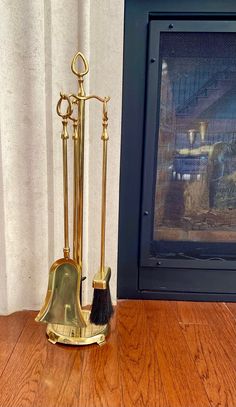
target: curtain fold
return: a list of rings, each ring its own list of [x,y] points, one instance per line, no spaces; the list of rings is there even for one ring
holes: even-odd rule
[[[54,260],[63,256],[63,199],[62,176],[61,122],[56,113],[56,106],[60,92],[70,93],[77,91],[77,79],[71,72],[70,63],[75,53],[79,50],[84,53],[90,64],[90,71],[85,80],[86,94],[95,93],[102,96],[110,95],[112,99],[109,105],[109,132],[110,136],[108,164],[109,168],[108,181],[106,252],[107,263],[112,268],[111,291],[114,301],[116,297],[116,285],[118,230],[119,174],[122,84],[124,0],[0,0],[1,23],[0,28],[0,79],[1,83],[0,102],[0,301],[0,315],[23,309],[40,309],[46,293],[49,267]],[[83,304],[92,303],[92,279],[99,266],[100,236],[101,151],[101,106],[93,102],[86,104],[85,141],[85,153],[83,275],[88,277],[83,284]],[[72,158],[69,158],[70,171],[69,176],[72,182]],[[69,157],[72,157],[72,141],[70,137],[69,150]],[[70,209],[72,209],[72,190],[70,181]],[[70,237],[72,234],[72,222],[70,218]]]
[[[1,54],[0,75],[1,85],[0,108],[0,129],[1,133],[0,156],[0,225],[1,229],[0,244],[0,313],[4,314],[23,309],[38,309],[41,305],[46,291],[49,267],[55,256],[62,257],[62,249],[63,245],[61,157],[60,122],[56,116],[55,107],[61,90],[69,91],[77,84],[70,72],[70,61],[73,55],[78,49],[80,41],[80,18],[86,3],[75,0],[46,1],[30,0],[7,0],[0,3],[1,21]]]

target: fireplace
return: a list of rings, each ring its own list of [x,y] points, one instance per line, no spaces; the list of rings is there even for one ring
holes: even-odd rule
[[[194,257],[204,256],[227,257],[228,253],[220,251],[215,242],[228,243],[236,242],[236,80],[236,34],[229,32],[172,32],[174,25],[170,32],[161,32],[161,23],[154,21],[154,36],[160,35],[159,53],[158,58],[160,69],[160,100],[155,191],[153,240],[159,243],[160,251],[172,252],[170,242],[186,242],[183,256],[192,253]],[[181,245],[173,244],[176,256],[181,255]],[[185,23],[178,22],[179,29],[184,30]],[[195,30],[202,28],[196,22],[192,24]],[[167,23],[162,23],[163,29]],[[232,255],[236,255],[234,249]],[[211,249],[209,254],[209,244]]]
[[[118,293],[119,297],[142,298],[169,298],[235,300],[236,287],[236,7],[233,2],[227,1],[227,5],[216,7],[213,2],[199,2],[197,11],[194,2],[180,1],[177,12],[167,11],[176,2],[170,1],[164,5],[154,1],[137,6],[138,2],[128,0],[126,4],[126,19],[122,149]],[[232,11],[226,14],[227,7]]]

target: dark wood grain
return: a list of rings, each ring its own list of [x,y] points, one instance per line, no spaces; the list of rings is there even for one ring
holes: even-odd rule
[[[1,378],[0,407],[168,407],[236,407],[236,304],[154,301],[120,301],[117,306],[109,338],[105,346],[92,345],[87,347],[80,347],[53,345],[48,342],[45,334],[46,326],[34,322],[35,313],[29,312],[18,313],[7,317],[0,317],[0,364]]]
[[[179,301],[177,302],[172,302],[172,307],[174,308],[172,309],[176,311],[178,321],[185,324],[193,324],[208,325],[209,322],[207,317],[200,307],[198,303],[198,306],[195,302],[187,301]]]
[[[228,356],[226,350],[222,347],[220,342],[212,331],[209,325],[195,325],[182,325],[183,332],[193,357],[200,376],[211,402],[212,407],[219,406],[236,407],[236,373],[235,368]]]
[[[45,327],[40,325],[36,325],[32,316],[27,322],[18,340],[4,371],[4,373],[1,378],[0,407],[26,407],[33,406],[42,371],[46,361],[47,351],[47,344],[44,333]]]
[[[236,320],[236,303],[226,303],[225,305],[226,307],[234,317]]]
[[[47,342],[46,346],[47,350],[46,359],[40,377],[38,384],[37,394],[35,396],[34,407],[50,406],[65,406],[59,403],[65,391],[70,389],[70,393],[73,389],[71,379],[71,371],[76,370],[76,379],[77,387],[79,382],[80,382],[83,362],[83,355],[76,347],[59,345],[57,346],[53,346]],[[45,343],[47,341],[45,336],[44,341]]]
[[[151,333],[153,339],[155,355],[157,355],[161,373],[162,380],[167,399],[167,405],[177,407],[181,406],[188,407],[205,407],[210,405],[203,383],[200,378],[193,359],[181,329],[178,322],[172,305],[168,302],[158,301],[147,301],[145,304],[145,314],[147,315]]]
[[[117,323],[118,327],[117,331],[118,337],[119,357],[120,371],[123,400],[123,406],[128,407],[134,406],[141,407],[145,406],[152,407],[167,407],[166,398],[161,379],[157,355],[155,351],[153,340],[150,336],[149,328],[144,307],[144,302],[140,301],[126,301],[121,302],[117,310]]]
[[[198,310],[203,314],[204,314],[212,330],[220,342],[222,347],[223,347],[230,358],[236,366],[236,348],[235,344],[236,332],[236,324],[235,319],[229,310],[224,303],[199,303]]]
[[[0,316],[0,376],[1,376],[8,361],[20,336],[28,319],[33,315],[29,312],[17,312],[9,316]]]
[[[72,367],[68,381],[68,385],[61,394],[58,406],[73,407],[91,407],[106,407],[110,406],[115,407],[123,407],[121,396],[119,374],[116,319],[116,314],[111,323],[111,332],[107,344],[100,347],[97,345],[92,345],[78,350],[77,356],[73,367]],[[81,367],[79,360],[82,354],[83,360],[83,366]]]

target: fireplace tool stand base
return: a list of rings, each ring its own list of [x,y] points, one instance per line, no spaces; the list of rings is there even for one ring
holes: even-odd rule
[[[90,323],[89,319],[90,311],[86,310],[82,310],[83,315],[86,322],[87,326],[83,328],[78,328],[76,327],[57,324],[48,324],[46,331],[48,338],[49,342],[55,344],[57,343],[73,345],[87,345],[96,343],[99,345],[103,345],[106,341],[106,337],[109,332],[109,324],[103,325],[98,326]]]

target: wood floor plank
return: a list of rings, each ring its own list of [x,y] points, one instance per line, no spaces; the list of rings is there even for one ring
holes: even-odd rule
[[[15,347],[19,337],[28,319],[32,314],[28,311],[17,312],[12,314],[8,316],[0,316],[0,378],[2,374],[10,356]]]
[[[228,309],[235,319],[236,319],[236,303],[225,303],[225,307]]]
[[[34,403],[34,407],[39,407],[46,406],[51,407],[64,406],[64,404],[60,404],[61,397],[66,389],[73,391],[72,383],[70,381],[71,370],[76,367],[77,386],[81,378],[83,359],[83,355],[77,347],[60,345],[53,345],[47,342],[47,355],[45,360],[44,367],[41,372]]]
[[[178,321],[185,324],[195,324],[208,325],[208,321],[204,312],[201,312],[201,308],[199,307],[199,303],[188,301],[179,301],[177,302],[173,302],[172,305],[175,310],[176,310],[177,316]]]
[[[232,315],[236,320],[236,303],[209,302],[199,302],[181,301],[177,301],[179,302],[174,302],[178,320],[182,323],[187,324],[199,324],[203,325],[214,324],[215,322],[219,323],[223,316],[223,320],[226,318],[228,322],[230,318],[232,322]]]
[[[34,323],[32,312],[0,318],[0,358],[1,378],[0,407],[167,407],[236,407],[236,381],[236,322],[234,304],[229,306],[222,303],[182,303],[163,301],[120,301],[117,306],[116,317],[112,322],[112,331],[106,345],[101,348],[96,345],[85,347],[75,347],[49,344],[45,336],[46,325]]]
[[[196,324],[197,325],[186,325],[182,324],[182,329],[200,375],[211,403],[213,407],[217,406],[221,407],[225,406],[230,407],[236,407],[236,372],[234,367],[223,347],[221,346],[220,342],[214,334],[209,326]]]
[[[210,403],[203,384],[198,373],[197,369],[177,319],[173,306],[170,302],[158,301],[145,301],[145,308],[151,333],[153,340],[155,352],[158,357],[159,366],[163,384],[167,400],[167,406],[180,407],[209,407]]]
[[[236,321],[231,313],[224,303],[199,303],[199,305],[197,308],[199,312],[203,313],[208,321],[208,323],[214,333],[219,340],[221,344],[224,348],[229,357],[234,363],[236,366],[236,349],[235,345],[236,331]]]
[[[111,323],[111,332],[105,345],[100,348],[97,344],[82,348],[79,349],[75,363],[70,372],[68,380],[68,386],[64,388],[61,393],[61,397],[58,401],[58,406],[69,407],[123,407],[121,396],[121,392],[119,376],[119,370],[117,344],[116,313]],[[83,353],[83,367],[81,368],[77,358]]]
[[[204,303],[200,302],[198,303],[193,303],[194,310],[195,316],[195,321],[202,321],[204,325],[204,319],[211,328],[214,333],[220,340],[222,344],[229,353],[233,356],[235,355],[235,348],[236,326],[236,320],[231,312],[224,303],[218,303],[210,302]],[[183,317],[183,310],[185,306],[184,304],[180,304],[175,310],[177,310],[177,317],[180,323],[188,323],[185,317]]]
[[[42,369],[45,364],[47,352],[47,341],[45,341],[45,327],[35,323],[33,317],[28,319],[28,320],[5,368],[4,373],[1,378],[0,406],[7,407],[29,407],[34,406],[34,401]]]
[[[217,341],[220,345],[221,351],[218,350],[221,355],[221,364],[226,365],[229,372],[229,381],[235,380],[236,356],[235,338],[236,336],[236,320],[233,314],[235,308],[235,304],[231,304],[228,309],[228,304],[220,303],[212,303],[197,303],[193,304],[197,322],[198,320],[206,320],[210,329]],[[219,389],[218,388],[219,406],[230,405],[234,407],[236,403],[234,399],[234,392],[233,396],[222,379]],[[207,346],[206,338],[203,334],[206,331],[202,331],[202,336],[199,332],[199,338],[201,338],[202,344],[202,351],[207,352]],[[217,392],[214,391],[214,387],[212,384],[212,399],[216,398]],[[214,382],[214,373],[212,367],[211,371],[211,375],[210,379]],[[178,310],[179,312],[181,310],[181,305],[179,305]],[[212,353],[214,350],[214,344],[212,344]],[[207,387],[208,394],[210,393],[209,386]],[[228,378],[227,374],[225,374],[224,378]],[[222,404],[225,397],[225,404]],[[181,313],[179,313],[179,320],[181,315]],[[222,377],[219,372],[219,377]],[[223,370],[226,371],[225,367]]]
[[[77,374],[77,378],[79,378],[79,374],[82,370],[82,363],[79,364],[80,356],[77,357],[78,348],[74,347],[59,345],[53,345],[49,343],[46,337],[46,325],[39,324],[35,322],[32,315],[23,331],[7,365],[0,383],[4,390],[0,394],[0,406],[8,407],[36,407],[49,406],[47,407],[61,406],[58,402],[63,388],[71,386],[68,383],[68,378],[76,359],[77,366],[80,365]]]
[[[123,398],[123,406],[128,407],[167,407],[168,405],[162,383],[159,368],[157,355],[154,348],[153,338],[149,333],[149,329],[145,313],[144,301],[125,301],[120,303],[117,312],[117,325],[119,360],[121,381]]]

